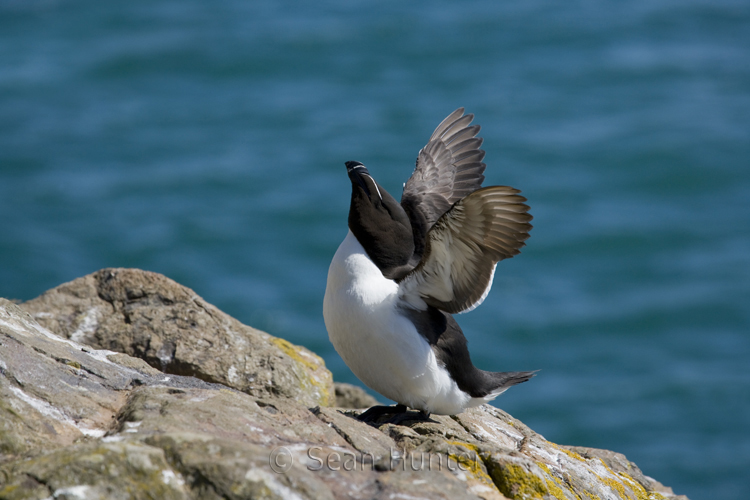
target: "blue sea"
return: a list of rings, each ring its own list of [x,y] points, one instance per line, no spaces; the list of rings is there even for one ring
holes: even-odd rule
[[[346,231],[350,189],[343,162],[358,159],[398,199],[419,150],[442,118],[461,105],[475,114],[485,140],[486,185],[503,184],[522,189],[534,216],[532,236],[520,255],[499,265],[493,290],[481,308],[459,317],[476,365],[492,370],[542,370],[534,380],[503,393],[494,403],[556,443],[608,448],[625,454],[648,474],[693,499],[748,499],[750,488],[750,31],[750,2],[734,0],[457,2],[318,2],[17,0],[0,0],[0,296],[26,301],[59,284],[106,267],[136,267],[166,274],[242,321],[320,353],[338,381],[358,383],[328,342],[321,311],[328,265]]]

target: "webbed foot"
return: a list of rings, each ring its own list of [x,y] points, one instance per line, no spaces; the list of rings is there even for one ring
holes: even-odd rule
[[[395,425],[399,425],[407,421],[428,421],[435,422],[430,419],[430,413],[423,410],[419,410],[415,412],[411,411],[405,411],[402,413],[397,414],[384,423],[390,423]]]
[[[407,421],[431,421],[430,417],[430,413],[423,410],[413,411],[408,411],[406,405],[398,404],[394,406],[373,406],[358,416],[357,419],[366,423],[389,423],[397,425]],[[384,415],[391,415],[390,418],[382,422],[378,422]]]
[[[371,407],[361,414],[356,417],[359,420],[366,423],[374,422],[384,415],[396,415],[406,413],[407,409],[405,405],[398,404],[394,406],[384,406],[380,405]]]

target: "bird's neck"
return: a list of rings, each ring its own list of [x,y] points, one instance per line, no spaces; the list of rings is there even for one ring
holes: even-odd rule
[[[410,269],[409,263],[414,251],[413,235],[411,225],[406,214],[399,204],[383,190],[383,200],[377,207],[369,199],[353,196],[350,208],[348,224],[350,229],[370,258],[386,277],[393,279],[400,277]]]

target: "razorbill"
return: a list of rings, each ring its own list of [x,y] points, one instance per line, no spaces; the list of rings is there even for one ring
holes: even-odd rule
[[[406,412],[407,408],[418,409],[423,417],[435,414],[451,415],[492,400],[513,385],[529,380],[535,372],[491,372],[478,369],[471,362],[466,339],[452,314],[470,311],[482,303],[490,290],[497,261],[517,255],[531,231],[531,215],[519,190],[505,186],[481,187],[485,166],[478,125],[470,125],[474,116],[459,108],[441,122],[417,157],[416,168],[404,186],[400,204],[375,180],[360,161],[345,162],[352,189],[348,223],[349,231],[334,256],[329,269],[323,310],[330,341],[353,373],[370,388],[398,403],[395,407],[373,407],[365,415]]]

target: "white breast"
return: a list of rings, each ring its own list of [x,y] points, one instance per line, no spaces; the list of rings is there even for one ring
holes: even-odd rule
[[[369,387],[390,399],[410,407],[442,414],[460,413],[469,403],[470,397],[459,389],[443,367],[439,366],[431,348],[409,320],[400,314],[397,306],[399,299],[399,285],[392,280],[385,278],[350,231],[338,249],[329,269],[323,312],[330,340],[341,357],[358,378]]]

